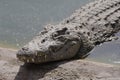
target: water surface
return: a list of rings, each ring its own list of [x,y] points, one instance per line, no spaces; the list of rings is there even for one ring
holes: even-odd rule
[[[115,35],[119,37],[119,39],[117,40],[115,40],[111,42],[106,42],[94,48],[90,53],[91,53],[88,57],[88,59],[93,60],[100,62],[110,63],[111,64],[120,65],[120,32],[117,34]]]
[[[19,47],[31,40],[34,35],[40,31],[43,27],[45,25],[49,23],[54,24],[58,22],[63,20],[63,19],[68,17],[71,14],[77,9],[81,6],[91,1],[87,0],[0,0],[0,39],[1,45],[6,45],[8,44],[14,47]]]

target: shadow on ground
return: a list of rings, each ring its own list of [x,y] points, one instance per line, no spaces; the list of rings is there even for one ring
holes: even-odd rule
[[[59,62],[54,62],[42,64],[25,64],[21,66],[20,67],[19,71],[16,76],[14,80],[38,80],[44,77],[46,74],[47,73],[55,69],[60,65],[65,63],[69,61],[61,61]]]

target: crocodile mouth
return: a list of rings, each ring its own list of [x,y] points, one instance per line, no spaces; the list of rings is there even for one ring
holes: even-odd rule
[[[21,61],[27,63],[33,63],[38,62],[38,59],[39,57],[40,59],[39,60],[41,60],[45,61],[45,57],[46,57],[45,53],[41,52],[39,52],[40,54],[39,56],[37,51],[36,53],[34,50],[34,52],[32,51],[27,51],[27,52],[21,49],[22,50],[19,50],[17,54],[17,58]]]
[[[42,63],[54,61],[60,60],[69,59],[75,56],[79,50],[80,46],[80,42],[78,41],[69,41],[63,45],[60,45],[60,47],[58,46],[59,47],[54,46],[50,46],[47,50],[44,51],[40,50],[32,50],[28,48],[23,48],[17,52],[17,58],[21,61],[27,63]]]
[[[53,56],[54,54],[52,53],[57,53],[59,51],[61,51],[59,50],[63,47],[59,48],[55,48],[54,46],[54,48],[51,46],[48,51],[32,50],[31,50],[28,48],[23,48],[17,52],[17,58],[21,61],[27,63],[40,63],[54,60]]]

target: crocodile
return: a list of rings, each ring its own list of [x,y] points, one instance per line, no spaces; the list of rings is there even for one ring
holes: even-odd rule
[[[90,54],[90,51],[94,49],[94,47],[104,42],[111,41],[115,39],[116,39],[115,34],[115,33],[119,32],[120,28],[120,0],[97,0],[87,4],[74,12],[71,16],[65,19],[59,23],[55,25],[53,25],[49,24],[45,26],[43,30],[38,33],[34,38],[19,50],[18,51],[16,55],[19,60],[24,62],[27,63],[42,63],[54,61],[69,59],[74,58],[78,59],[82,59],[86,57]]]

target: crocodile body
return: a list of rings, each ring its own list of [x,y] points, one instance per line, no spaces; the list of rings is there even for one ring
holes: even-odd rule
[[[39,33],[35,38],[18,51],[17,55],[18,59],[24,62],[29,63],[41,63],[59,60],[67,59],[75,57],[79,58],[83,58],[87,56],[89,53],[95,46],[107,41],[110,41],[114,38],[114,34],[120,30],[120,0],[97,0],[95,1],[90,3],[85,6],[84,6],[77,10],[68,18],[64,20],[57,25],[49,25],[45,26],[44,30]]]

